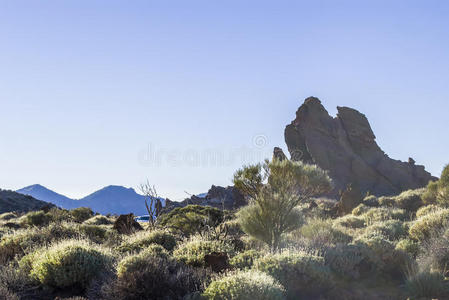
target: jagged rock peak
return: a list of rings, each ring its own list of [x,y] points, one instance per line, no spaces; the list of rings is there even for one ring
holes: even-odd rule
[[[403,162],[389,158],[376,143],[376,137],[365,115],[354,109],[347,107],[337,107],[338,115],[332,118],[317,97],[308,97],[296,112],[296,118],[285,128],[285,140],[292,159],[315,164],[328,171],[335,184],[335,194],[344,189],[350,184],[357,186],[364,192],[368,191],[376,195],[383,195],[396,194],[404,190],[423,187],[431,180],[435,179],[431,174],[425,171],[424,167],[408,162]]]

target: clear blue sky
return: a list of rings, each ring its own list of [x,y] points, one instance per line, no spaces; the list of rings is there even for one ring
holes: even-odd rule
[[[439,1],[113,1],[109,0],[43,1],[0,0],[0,187],[14,190],[37,182],[70,197],[82,197],[105,185],[116,184],[135,187],[146,178],[155,184],[160,194],[178,201],[186,196],[184,192],[197,193],[207,191],[211,184],[230,185],[233,172],[243,163],[270,156],[274,145],[286,148],[283,138],[284,127],[294,118],[296,110],[305,97],[318,96],[331,114],[335,114],[337,105],[354,107],[367,115],[381,147],[393,158],[405,160],[410,156],[437,176],[449,161],[449,123],[449,1]]]

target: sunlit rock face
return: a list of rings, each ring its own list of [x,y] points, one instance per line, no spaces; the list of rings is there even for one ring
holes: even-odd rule
[[[292,159],[309,163],[316,164],[323,169],[327,170],[335,185],[334,194],[344,189],[350,184],[356,185],[362,191],[377,195],[386,195],[397,194],[405,190],[423,187],[431,180],[436,179],[429,172],[425,171],[424,166],[416,165],[413,159],[405,162],[389,158],[376,143],[376,138],[365,115],[352,108],[344,107],[337,107],[338,113],[336,117],[330,116],[318,98],[310,97],[305,100],[296,113],[296,118],[285,128],[285,140]]]

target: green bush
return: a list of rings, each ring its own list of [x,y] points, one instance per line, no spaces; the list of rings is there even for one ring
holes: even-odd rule
[[[361,228],[365,226],[365,222],[364,219],[361,218],[353,215],[347,215],[339,218],[334,221],[334,223],[335,225],[355,229]]]
[[[415,241],[412,240],[408,238],[400,240],[398,243],[397,243],[395,248],[397,251],[401,251],[410,255],[410,257],[414,258],[418,255],[419,249],[419,244]]]
[[[446,227],[430,238],[421,244],[420,254],[418,257],[418,262],[421,266],[425,266],[429,268],[433,271],[438,271],[444,273],[448,271],[449,263],[449,228]]]
[[[60,224],[50,224],[49,226],[40,228],[32,228],[24,230],[19,230],[13,233],[5,235],[0,239],[0,263],[5,263],[17,256],[22,256],[26,250],[47,244],[58,240],[76,237],[78,234],[74,227]]]
[[[395,206],[399,208],[414,212],[418,209],[424,204],[422,198],[423,193],[424,195],[425,189],[417,189],[415,190],[410,190],[402,192],[401,194],[395,197]]]
[[[426,270],[424,271],[415,271],[407,275],[407,279],[405,283],[405,289],[408,295],[414,299],[422,298],[427,299],[446,299],[449,295],[449,289],[448,285],[445,281],[444,276],[440,273]]]
[[[308,240],[308,246],[315,248],[320,248],[324,246],[334,245],[338,243],[347,243],[351,241],[352,237],[338,229],[333,227],[332,221],[330,220],[311,219],[304,225],[298,230],[293,233],[296,237],[302,237]]]
[[[31,266],[30,276],[41,283],[47,286],[60,288],[75,287],[86,288],[94,278],[108,270],[111,266],[113,257],[110,254],[99,248],[94,247],[83,241],[79,240],[67,240],[52,246],[36,256]]]
[[[90,208],[86,207],[80,207],[78,208],[77,208],[70,210],[70,212],[73,217],[75,222],[81,223],[87,220],[93,216],[94,214],[92,210]]]
[[[166,231],[162,230],[155,230],[151,231],[144,231],[138,232],[133,235],[123,242],[118,249],[121,252],[138,252],[142,250],[152,244],[158,244],[162,246],[166,249],[170,251],[174,249],[176,245],[176,238],[171,234]]]
[[[286,288],[288,298],[293,299],[307,299],[325,295],[327,291],[331,289],[333,284],[333,278],[330,270],[325,264],[324,258],[305,253],[297,252],[291,253],[286,252],[273,255],[268,255],[257,260],[255,264],[255,269],[267,273],[276,279]]]
[[[240,271],[228,274],[214,281],[208,286],[203,295],[206,299],[217,300],[225,299],[230,300],[252,300],[256,299],[261,300],[279,300],[284,299],[284,289],[277,281],[267,274],[253,270],[247,271]]]
[[[430,181],[427,186],[425,192],[423,193],[422,198],[423,202],[428,205],[431,204],[436,204],[437,200],[438,188],[438,182],[436,181]]]
[[[106,239],[108,235],[108,230],[100,226],[96,225],[89,225],[81,224],[78,228],[81,235],[96,243],[103,243]]]
[[[199,293],[202,289],[202,283],[204,276],[198,271],[173,260],[169,260],[156,256],[148,255],[143,257],[139,261],[130,264],[123,268],[116,280],[108,283],[102,288],[102,299],[181,299],[193,293]]]
[[[0,220],[4,221],[8,221],[12,219],[17,218],[17,215],[15,213],[9,212],[5,212],[7,213],[0,214]]]
[[[349,279],[357,279],[371,276],[376,269],[378,262],[374,252],[365,244],[357,243],[355,244],[339,244],[334,247],[327,250],[325,254],[325,264],[331,268],[335,273]]]
[[[368,225],[376,222],[389,220],[393,219],[400,220],[406,220],[408,216],[408,215],[406,211],[402,209],[382,207],[377,207],[379,208],[371,208],[365,212],[360,215],[365,221]]]
[[[447,225],[449,220],[449,209],[441,209],[441,210],[427,214],[416,220],[410,228],[409,230],[409,234],[412,239],[419,241],[423,241],[431,237],[431,235],[437,232]]]
[[[404,269],[406,268],[409,261],[409,257],[402,252],[395,250],[395,245],[384,236],[375,232],[366,235],[358,238],[355,242],[357,244],[362,244],[367,246],[371,250],[371,252],[375,256],[370,259],[376,263],[376,267],[377,271],[383,275],[388,275],[394,278],[400,278],[403,274]]]
[[[205,266],[205,262],[204,260],[206,255],[216,252],[217,253],[225,253],[229,256],[233,256],[234,252],[233,246],[225,242],[216,240],[212,241],[208,241],[202,240],[198,238],[194,238],[180,245],[175,249],[173,253],[173,257],[177,260],[185,263],[192,266]]]
[[[162,227],[178,231],[185,236],[190,236],[201,232],[207,228],[218,226],[223,220],[224,216],[222,211],[212,207],[196,205],[190,205],[180,208],[176,208],[167,214],[162,215],[158,220],[158,224]]]
[[[446,165],[443,171],[439,180],[435,182],[429,182],[429,183],[422,197],[425,204],[431,204],[438,203],[438,204],[446,207],[449,206],[449,165]]]
[[[234,256],[230,261],[230,265],[236,268],[241,269],[250,269],[253,265],[256,260],[262,256],[262,255],[260,251],[252,250],[247,250]]]
[[[370,233],[376,232],[386,237],[391,241],[398,240],[408,235],[408,228],[406,224],[398,220],[389,220],[385,221],[377,222],[371,225],[366,228],[365,232]]]
[[[356,216],[360,216],[362,215],[371,209],[372,208],[368,206],[362,203],[363,204],[360,204],[352,210],[352,214]]]
[[[74,219],[70,211],[65,209],[56,208],[54,207],[49,210],[47,214],[51,217],[51,221],[54,222],[73,222]]]
[[[381,196],[383,197],[379,197],[378,200],[380,206],[390,207],[394,207],[395,205],[395,198],[392,196]]]
[[[327,172],[314,165],[310,165],[299,161],[281,160],[274,158],[271,162],[267,160],[262,164],[254,166],[247,166],[235,172],[233,181],[236,187],[245,194],[249,191],[250,205],[242,208],[238,213],[238,218],[244,232],[266,243],[272,252],[278,251],[282,240],[282,236],[296,229],[301,225],[302,215],[297,206],[313,197],[329,192],[332,188],[331,180]],[[262,185],[260,179],[266,179],[266,184]]]
[[[44,226],[48,224],[51,220],[51,216],[43,211],[34,211],[36,212],[31,212],[26,214],[25,217],[25,223],[30,226]]]
[[[417,210],[416,214],[416,218],[420,218],[430,213],[436,212],[442,209],[441,207],[433,204],[432,204],[421,207]]]
[[[137,271],[145,266],[149,257],[158,257],[166,259],[170,258],[169,257],[169,252],[161,246],[156,244],[153,244],[138,254],[129,256],[125,258],[118,264],[117,271],[118,276],[122,276],[125,272],[133,272]]]
[[[106,217],[101,215],[97,215],[83,222],[88,225],[109,225],[114,223],[110,220],[110,219]]]
[[[379,205],[379,200],[376,196],[372,195],[368,195],[370,196],[367,196],[363,199],[362,204],[369,207],[378,207]]]

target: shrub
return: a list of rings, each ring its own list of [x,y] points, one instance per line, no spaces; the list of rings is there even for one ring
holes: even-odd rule
[[[408,232],[408,229],[406,225],[402,222],[398,220],[389,220],[385,221],[377,222],[370,226],[366,228],[365,232],[370,233],[376,232],[386,237],[391,241],[399,240],[401,238],[407,236]]]
[[[123,259],[119,264],[117,268],[117,273],[119,277],[126,272],[134,272],[144,267],[149,257],[158,257],[166,259],[170,258],[169,257],[169,253],[161,245],[153,244],[138,254],[129,256]]]
[[[158,220],[158,224],[163,227],[178,231],[186,237],[197,234],[209,227],[217,227],[223,220],[223,212],[216,208],[197,205],[190,205],[180,208],[176,208],[167,214],[162,215]]]
[[[78,228],[81,235],[96,243],[103,243],[106,239],[108,234],[108,230],[104,228],[97,225],[85,225],[83,224],[76,228]]]
[[[365,222],[362,218],[355,216],[351,215],[347,215],[339,218],[334,221],[334,225],[346,227],[354,229],[361,228],[365,226]]]
[[[250,269],[253,265],[256,260],[262,256],[261,252],[254,250],[247,250],[247,251],[240,253],[233,257],[230,261],[230,265],[236,268],[241,269]]]
[[[441,207],[433,204],[429,204],[431,205],[424,206],[418,209],[416,213],[416,218],[420,218],[430,213],[435,212],[436,212],[442,209]]]
[[[73,217],[75,222],[81,223],[87,220],[93,216],[94,214],[92,210],[90,208],[86,207],[80,207],[78,208],[77,208],[70,210],[70,212]]]
[[[438,182],[432,181],[431,180],[428,184],[426,189],[422,196],[422,199],[424,203],[428,205],[431,204],[435,204],[437,201],[438,186]]]
[[[24,230],[20,230],[3,236],[0,241],[0,263],[5,263],[17,256],[22,256],[26,250],[41,246],[61,239],[72,238],[77,236],[76,229],[70,226],[66,226],[59,224],[50,224],[49,226],[41,228],[35,228]]]
[[[8,289],[8,288],[3,285],[0,285],[0,299],[11,300],[19,300],[19,297]]]
[[[86,288],[93,279],[102,273],[108,270],[112,262],[112,256],[99,248],[94,247],[83,241],[79,240],[67,240],[52,246],[36,256],[31,266],[30,276],[46,286],[62,288],[71,287],[75,287]]]
[[[0,214],[0,220],[7,221],[12,219],[17,218],[17,215],[15,213],[9,212],[5,212],[7,213]]]
[[[178,248],[174,250],[173,255],[174,258],[185,263],[189,265],[196,266],[205,266],[205,255],[213,253],[225,253],[229,256],[233,256],[234,250],[232,246],[224,242],[215,240],[213,241],[206,241],[196,238],[194,238],[177,247]]]
[[[43,211],[37,211],[35,212],[31,212],[25,215],[25,223],[30,226],[43,226],[48,224],[51,220],[51,216]]]
[[[69,210],[57,208],[51,208],[48,212],[47,214],[51,217],[51,221],[54,222],[73,222],[73,217]]]
[[[374,232],[362,237],[360,237],[354,242],[357,244],[364,244],[371,250],[373,255],[372,260],[376,262],[376,268],[378,272],[383,273],[383,275],[389,275],[393,278],[400,278],[403,274],[403,272],[408,262],[408,256],[401,252],[395,250],[395,245],[391,242],[385,237]]]
[[[364,203],[360,204],[352,210],[352,214],[356,216],[360,216],[362,215],[371,209],[371,207],[364,205],[366,204],[362,204]]]
[[[367,196],[363,199],[362,204],[369,207],[378,207],[379,205],[379,201],[377,197],[373,195],[368,195],[370,196]]]
[[[332,189],[331,180],[325,171],[314,165],[310,165],[297,161],[273,159],[270,163],[267,159],[263,165],[248,166],[235,172],[233,181],[236,187],[244,193],[250,191],[248,195],[252,203],[239,211],[238,218],[244,232],[266,243],[272,252],[278,251],[283,234],[290,232],[299,227],[301,214],[295,207],[314,196],[326,193]],[[265,185],[261,184],[264,179],[267,181]]]
[[[83,222],[88,225],[109,225],[113,224],[113,223],[110,219],[106,217],[101,215],[97,215]]]
[[[375,222],[388,220],[393,219],[401,220],[405,220],[408,216],[405,210],[401,209],[393,208],[381,207],[377,207],[379,208],[371,208],[362,214],[361,216],[365,221],[368,224],[372,224]]]
[[[423,271],[412,271],[407,274],[407,279],[405,283],[405,288],[408,295],[414,299],[417,298],[423,297],[426,299],[446,299],[447,296],[449,296],[449,289],[444,277],[441,273],[425,270]]]
[[[176,245],[176,238],[171,234],[165,231],[161,230],[155,230],[150,232],[144,231],[136,233],[123,243],[119,248],[119,252],[125,252],[140,251],[152,244],[158,244],[162,246],[169,251],[173,250]]]
[[[350,242],[352,238],[348,235],[337,229],[333,227],[332,222],[329,220],[312,219],[306,224],[302,226],[299,230],[294,232],[293,234],[298,237],[302,237],[308,240],[309,246],[313,248],[321,248],[325,246],[333,245],[337,243],[346,243]]]
[[[408,211],[415,211],[421,207],[423,205],[422,196],[425,191],[425,189],[417,189],[415,190],[410,190],[402,192],[401,194],[395,197],[395,205],[396,207],[404,209]]]
[[[383,197],[379,197],[378,200],[380,206],[393,207],[395,206],[395,198],[392,196],[381,196]]]
[[[247,271],[240,271],[228,274],[214,281],[208,286],[203,295],[205,298],[213,300],[225,299],[234,300],[250,300],[254,299],[267,300],[279,300],[284,299],[284,289],[277,281],[267,274],[253,270]]]
[[[329,268],[324,263],[324,258],[300,252],[292,253],[284,252],[284,253],[273,255],[268,255],[257,260],[255,264],[255,268],[270,275],[279,281],[286,289],[288,294],[288,298],[295,299],[307,299],[326,294],[326,293],[332,286],[332,276]]]
[[[424,203],[429,204],[437,203],[443,206],[449,206],[449,165],[446,165],[443,171],[439,180],[435,182],[429,182],[426,190],[423,195],[423,199]]]
[[[138,264],[132,267],[128,267],[118,274],[117,279],[107,284],[102,289],[104,299],[182,299],[187,295],[192,293],[201,291],[203,275],[192,268],[186,266],[175,261],[153,256],[145,256]]]
[[[413,258],[414,258],[418,255],[419,249],[419,245],[417,242],[407,238],[401,240],[397,243],[395,248],[397,251],[401,251],[408,254],[409,255]]]
[[[336,273],[349,279],[358,279],[372,274],[375,269],[378,262],[373,251],[365,244],[357,243],[359,244],[340,244],[333,248],[328,249],[325,254],[325,264],[331,268]]]
[[[448,271],[449,263],[449,230],[446,226],[444,229],[434,233],[428,240],[424,241],[421,245],[421,252],[418,258],[418,261],[421,266],[425,266],[431,268],[432,271],[438,271],[442,273]]]
[[[448,224],[449,218],[449,209],[441,209],[441,210],[427,214],[416,220],[410,228],[409,230],[409,234],[412,239],[419,241],[423,241],[429,238],[433,233],[438,231]]]

